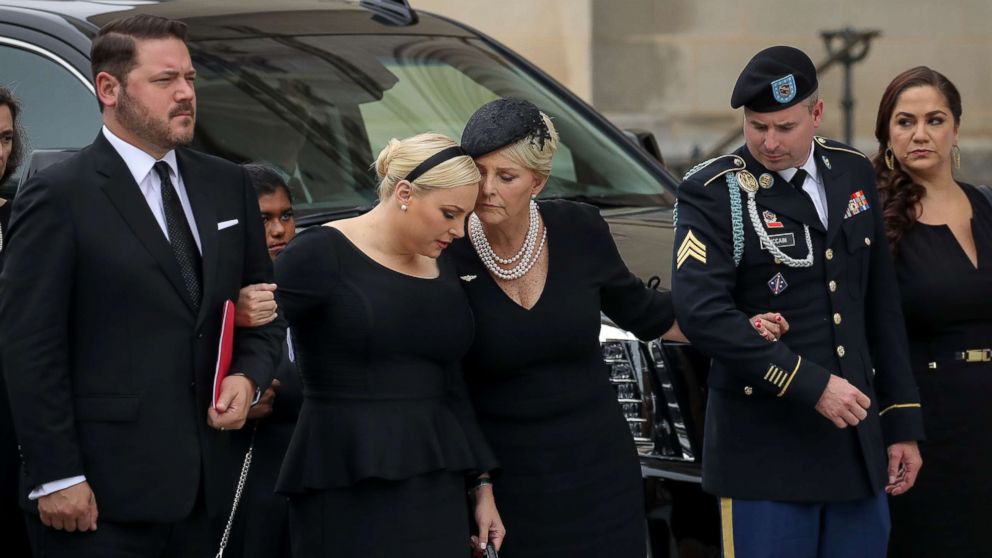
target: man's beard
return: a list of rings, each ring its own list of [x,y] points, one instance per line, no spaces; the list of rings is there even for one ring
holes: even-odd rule
[[[172,117],[178,112],[189,112],[195,123],[195,112],[191,101],[182,102],[170,109],[168,117],[164,120],[156,119],[139,100],[127,94],[126,86],[121,88],[116,111],[117,118],[123,127],[150,144],[168,150],[189,144],[193,138],[193,125],[187,130],[173,131],[169,126]]]

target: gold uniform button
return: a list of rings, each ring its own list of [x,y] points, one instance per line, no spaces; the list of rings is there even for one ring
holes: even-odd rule
[[[866,246],[870,246],[871,244],[871,240],[869,237],[865,237],[864,242]]]
[[[839,345],[836,350],[839,357],[844,357],[846,351],[843,345]]]
[[[840,325],[842,321],[842,318],[840,313],[835,313],[833,316],[833,320],[835,324],[836,325]]]
[[[828,283],[828,287],[830,291],[831,292],[836,292],[837,288],[837,282],[833,280],[832,280]]]
[[[753,388],[750,386],[745,386],[744,388],[744,392],[746,396],[751,396],[753,393]]]
[[[774,258],[774,262],[777,266],[778,265],[782,263],[780,259],[777,257]]]
[[[833,250],[828,248],[825,253],[825,256],[827,260],[832,260],[833,256]]]

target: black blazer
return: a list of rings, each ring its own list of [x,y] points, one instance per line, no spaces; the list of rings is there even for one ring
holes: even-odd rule
[[[36,174],[23,188],[15,201],[0,283],[0,346],[22,458],[22,494],[45,482],[84,474],[93,488],[101,520],[167,522],[185,517],[192,510],[202,480],[209,513],[221,513],[229,506],[239,458],[227,434],[206,425],[223,300],[236,300],[241,286],[273,280],[255,196],[242,169],[229,162],[186,149],[177,150],[178,163],[189,197],[202,245],[203,301],[195,314],[171,247],[122,159],[101,133],[91,145],[68,159]],[[261,387],[267,386],[281,350],[285,323],[279,320],[265,327],[238,330],[232,371],[245,373]],[[218,223],[233,220],[238,224],[218,231]]]
[[[825,187],[829,227],[823,227],[810,200],[775,173],[761,167],[745,146],[692,172],[679,187],[673,295],[678,322],[692,344],[714,359],[708,377],[709,394],[704,435],[703,486],[709,493],[732,498],[803,501],[851,500],[876,495],[887,482],[886,445],[923,438],[919,398],[908,360],[908,348],[893,264],[888,249],[871,165],[862,154],[845,145],[818,137],[813,154]],[[832,373],[844,378],[872,399],[867,418],[855,428],[838,429],[814,409]],[[808,255],[804,225],[809,226],[813,257],[810,267],[789,267],[762,246],[748,213],[747,196],[733,180],[745,170],[766,184],[754,194],[758,223],[787,257],[801,259]],[[761,312],[781,312],[791,324],[791,330],[777,343],[767,342],[752,329],[747,317]],[[731,207],[740,203],[743,226],[735,232]],[[744,246],[735,264],[735,235]]]

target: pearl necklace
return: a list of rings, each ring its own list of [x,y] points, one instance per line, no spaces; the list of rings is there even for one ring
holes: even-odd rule
[[[537,204],[531,199],[529,211],[529,224],[528,231],[521,249],[516,255],[509,259],[501,258],[495,254],[486,236],[480,220],[474,212],[469,218],[469,238],[476,252],[487,269],[496,277],[505,280],[515,280],[526,275],[539,259],[546,241],[547,233],[545,227],[542,232],[540,242],[537,244],[537,232],[540,228],[540,219]],[[499,264],[508,265],[513,263],[520,260],[517,265],[509,269],[501,268]]]

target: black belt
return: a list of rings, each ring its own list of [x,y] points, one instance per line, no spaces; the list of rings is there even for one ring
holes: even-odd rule
[[[951,352],[952,360],[956,362],[975,363],[992,362],[992,348],[982,348],[978,349],[969,349]],[[931,361],[928,365],[928,369],[937,369],[938,365],[936,361]]]

